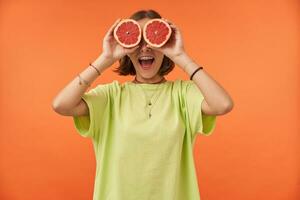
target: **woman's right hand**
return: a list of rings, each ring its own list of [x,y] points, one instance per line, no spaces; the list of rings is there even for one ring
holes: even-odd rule
[[[138,46],[131,48],[125,48],[118,43],[114,37],[114,29],[120,21],[122,19],[118,19],[110,28],[106,34],[103,40],[103,48],[102,55],[108,62],[112,64],[116,61],[120,59],[126,55],[131,53],[135,51],[139,46]]]

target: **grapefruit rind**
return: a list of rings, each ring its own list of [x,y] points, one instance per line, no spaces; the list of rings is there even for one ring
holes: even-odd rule
[[[166,44],[170,37],[172,32],[172,30],[169,24],[165,21],[161,19],[157,18],[155,19],[150,20],[144,25],[143,32],[143,37],[144,39],[150,46],[159,48]],[[150,40],[152,39],[148,37],[153,36],[151,37],[155,36],[152,34],[160,34],[163,38],[159,40],[162,40],[155,43],[153,43],[155,42]],[[151,24],[154,22],[155,23],[159,22],[159,27],[153,27],[156,28],[164,28],[160,30],[157,30],[160,32],[152,32],[154,31],[148,28],[151,28]],[[167,30],[167,34],[165,35],[164,35],[166,32]],[[154,39],[156,39],[155,37]]]
[[[142,31],[140,25],[135,20],[129,19],[122,19],[117,25],[114,29],[114,37],[118,43],[122,46],[126,48],[131,48],[136,46],[140,43],[142,36]],[[138,33],[134,33],[130,35],[129,36],[133,37],[131,38],[129,37],[125,39],[128,41],[122,41],[120,40],[122,36],[120,31],[120,27],[126,25],[126,23],[133,23],[138,31]],[[130,32],[126,33],[129,34],[130,34]],[[124,27],[127,28],[129,27]],[[126,42],[128,43],[125,43]]]

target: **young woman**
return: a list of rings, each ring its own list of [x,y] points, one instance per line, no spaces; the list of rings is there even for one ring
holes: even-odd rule
[[[170,25],[173,31],[170,41],[161,48],[150,48],[143,39],[139,46],[129,49],[121,47],[115,40],[113,36],[113,31],[119,21],[115,22],[104,37],[102,54],[73,80],[57,95],[53,102],[53,107],[56,112],[62,115],[73,116],[75,126],[80,135],[92,139],[96,158],[96,171],[94,189],[94,200],[142,200],[146,199],[165,200],[196,200],[200,199],[193,157],[193,147],[195,136],[199,133],[206,135],[211,134],[214,129],[217,115],[222,115],[229,112],[233,107],[233,102],[225,90],[215,81],[185,52],[181,35],[179,29],[171,22],[165,19]],[[122,75],[135,75],[134,80],[123,83],[119,83],[116,79],[110,83],[99,85],[87,92],[86,91],[89,86],[102,72],[113,64],[118,59],[121,65],[114,71]],[[142,10],[133,14],[130,18],[136,20],[142,28],[149,19],[161,17],[155,10]],[[192,80],[183,80],[167,81],[164,76],[174,69],[175,64],[190,76]],[[143,58],[151,58],[155,60],[150,64],[145,62]]]

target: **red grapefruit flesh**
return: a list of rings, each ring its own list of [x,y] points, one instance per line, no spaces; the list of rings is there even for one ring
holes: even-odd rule
[[[118,43],[122,46],[126,48],[130,48],[134,47],[139,44],[141,39],[142,35],[141,29],[139,25],[135,20],[129,19],[122,19],[115,28],[114,31],[114,37]]]
[[[153,20],[149,20],[145,25],[143,31],[143,35],[144,39],[150,46],[157,47],[162,47],[169,39],[171,35],[172,31],[172,30],[169,24],[165,21],[161,19],[151,19]]]

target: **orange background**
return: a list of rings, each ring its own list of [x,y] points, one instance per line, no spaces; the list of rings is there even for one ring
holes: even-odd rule
[[[168,1],[160,0],[159,3],[152,1],[126,2],[104,1],[90,1],[86,3],[70,1],[0,1],[0,31],[0,62],[1,111],[0,170],[0,200],[59,199],[92,199],[95,170],[95,159],[91,141],[80,136],[76,131],[71,117],[60,116],[51,109],[52,100],[59,91],[101,53],[103,36],[114,21],[120,17],[127,17],[137,10],[150,7],[161,13],[163,17],[173,21],[182,31],[186,51],[217,81],[227,90],[234,100],[235,107],[229,114],[218,117],[215,132],[209,137],[198,135],[195,148],[195,156],[201,200],[295,200],[300,199],[299,162],[299,122],[299,85],[300,75],[299,71],[300,2],[295,0],[241,1],[190,1]],[[112,72],[113,67],[107,70],[93,83],[92,87],[118,79],[122,82],[134,77],[121,77]],[[187,74],[177,67],[165,78],[172,80],[177,78],[188,79]]]

